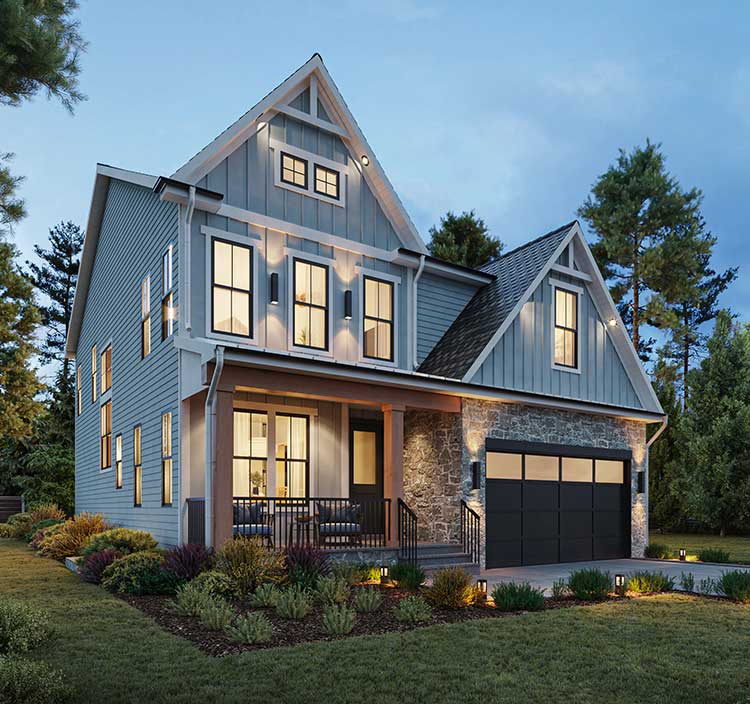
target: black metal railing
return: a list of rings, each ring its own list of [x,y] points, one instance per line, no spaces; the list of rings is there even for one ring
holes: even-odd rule
[[[473,563],[478,564],[480,559],[480,517],[478,513],[469,507],[467,503],[462,498],[461,503],[461,523],[460,527],[461,539],[464,551],[470,558]]]
[[[271,547],[284,548],[293,545],[309,545],[322,549],[371,548],[386,547],[390,540],[391,527],[390,516],[390,499],[359,499],[320,497],[299,498],[291,497],[233,497],[233,534],[260,538]]]
[[[187,543],[205,544],[205,498],[186,498],[187,508]]]
[[[416,515],[403,500],[398,498],[398,528],[399,560],[417,565],[417,527],[418,523]]]

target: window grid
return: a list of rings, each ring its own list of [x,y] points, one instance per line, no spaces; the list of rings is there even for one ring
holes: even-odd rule
[[[317,349],[328,350],[328,266],[316,264],[307,261],[294,259],[294,342],[295,346]],[[322,290],[316,290],[313,281],[316,276],[319,280],[322,275],[323,285]],[[321,322],[323,327],[322,336],[318,327]],[[321,344],[316,344],[314,340],[322,338]]]
[[[168,506],[172,504],[172,418],[170,412],[162,414],[162,506]]]
[[[578,297],[576,293],[560,288],[555,288],[555,302],[554,313],[555,317],[554,344],[554,361],[556,365],[574,369],[578,367]]]
[[[162,263],[162,300],[161,307],[162,329],[162,340],[166,339],[174,333],[174,305],[172,288],[173,280],[173,246],[169,245],[163,256]]]
[[[97,396],[97,362],[98,358],[96,345],[93,345],[91,351],[91,386],[92,402],[96,402]]]
[[[252,247],[241,245],[215,238],[212,245],[212,302],[212,331],[244,337],[252,337],[253,324],[252,315],[253,261],[254,252]],[[228,309],[228,316],[220,317],[217,313],[218,308]],[[228,261],[221,266],[220,258],[228,256]]]
[[[141,442],[142,432],[140,424],[133,429],[133,455],[134,477],[134,506],[139,508],[142,504],[142,453]]]
[[[112,467],[112,402],[108,401],[100,407],[100,468],[103,470]]]
[[[307,189],[308,185],[307,176],[308,161],[283,152],[281,154],[281,180],[286,183],[302,188]]]
[[[364,277],[363,356],[393,362],[394,356],[393,322],[394,294],[394,284],[370,277]]]
[[[102,395],[112,388],[112,348],[110,344],[101,354],[101,393]]]
[[[309,464],[310,442],[310,424],[308,416],[277,413],[275,417],[276,429],[276,464],[277,478],[280,469],[284,478],[283,484],[277,480],[277,494],[288,496],[292,498],[306,498],[309,494]],[[304,496],[295,496],[289,490],[292,476],[301,466],[304,470]],[[300,426],[292,421],[303,421],[304,429],[304,452],[295,452],[295,447],[301,445],[299,436],[293,437],[295,430]],[[281,431],[282,423],[287,425],[286,433],[287,443],[279,442],[283,434]]]
[[[115,438],[115,489],[122,489],[122,435],[118,434]]]
[[[146,276],[143,280],[141,286],[141,355],[143,359],[151,352],[151,336],[150,315],[151,311],[150,288],[150,276]]]
[[[339,200],[339,172],[316,164],[314,166],[314,189],[316,193]]]

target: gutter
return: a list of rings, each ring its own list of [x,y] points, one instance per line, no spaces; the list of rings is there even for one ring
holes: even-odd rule
[[[217,346],[215,356],[216,362],[206,398],[204,414],[205,440],[205,453],[204,472],[205,476],[204,499],[205,543],[207,548],[213,546],[213,517],[212,513],[213,491],[213,481],[215,469],[215,457],[213,443],[216,408],[215,402],[217,390],[224,364],[224,346]]]
[[[417,347],[418,347],[417,318],[418,283],[424,270],[426,259],[426,254],[420,254],[419,265],[413,279],[413,290],[411,323],[412,335],[412,365],[415,370],[418,366]]]

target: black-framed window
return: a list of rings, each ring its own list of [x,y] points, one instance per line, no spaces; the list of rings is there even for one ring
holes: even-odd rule
[[[112,467],[112,402],[108,401],[100,406],[100,468],[103,470]]]
[[[133,430],[133,459],[134,481],[134,494],[133,499],[135,508],[142,506],[142,429],[140,425],[136,425]]]
[[[162,441],[161,445],[162,449],[162,506],[168,506],[172,504],[172,413],[168,412],[162,415]]]
[[[363,356],[392,362],[394,358],[394,340],[393,329],[394,307],[394,283],[370,277],[364,277],[363,351]]]
[[[267,474],[268,454],[268,413],[241,409],[235,409],[233,414],[234,430],[233,469],[233,495],[237,497],[262,496],[267,496],[268,478]]]
[[[576,369],[578,365],[578,293],[561,288],[555,288],[554,315],[554,363],[559,366]]]
[[[105,394],[112,386],[112,346],[109,344],[101,354],[101,377],[100,381],[101,387],[101,395]]]
[[[80,415],[82,411],[82,377],[80,365],[76,367],[76,397],[77,415]]]
[[[162,340],[166,339],[173,334],[174,330],[175,310],[173,292],[173,246],[170,244],[167,248],[162,259],[162,297],[161,308],[162,330]]]
[[[118,434],[115,438],[115,489],[121,489],[123,485],[122,480],[122,435]]]
[[[212,329],[216,332],[246,337],[252,337],[253,248],[224,240],[214,238],[212,245],[212,298],[213,302]]]
[[[91,392],[92,402],[96,402],[97,396],[97,362],[98,364],[97,348],[94,344],[91,349]]]
[[[339,200],[339,181],[340,175],[338,171],[324,167],[318,164],[314,164],[314,191],[319,194]]]
[[[327,266],[299,259],[294,259],[293,266],[294,270],[293,274],[294,284],[293,336],[294,344],[298,346],[324,350],[328,350],[328,306],[329,302],[328,279],[329,270]]]
[[[143,359],[151,352],[151,321],[150,317],[151,311],[150,276],[146,276],[142,281],[141,286],[141,355]]]
[[[305,189],[308,187],[308,161],[302,158],[296,157],[281,151],[281,172],[280,177],[283,182]]]
[[[308,416],[277,413],[275,418],[276,472],[276,492],[278,496],[298,498],[307,498],[309,491],[309,447],[310,432]]]

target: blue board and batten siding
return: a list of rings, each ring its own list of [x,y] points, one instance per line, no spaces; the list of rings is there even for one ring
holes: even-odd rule
[[[558,370],[552,367],[553,309],[553,288],[550,278],[581,287],[585,285],[560,274],[547,277],[539,286],[479,369],[471,382],[485,385],[632,408],[643,408],[615,349],[611,339],[588,291],[581,295],[579,312],[580,326],[581,368],[579,373]]]
[[[178,271],[177,243],[178,218],[176,205],[163,202],[148,189],[113,179],[110,183],[76,356],[83,380],[83,410],[76,423],[76,511],[103,513],[113,524],[150,531],[161,544],[169,545],[177,543],[179,494],[178,467],[179,447],[178,355],[171,339],[161,341],[161,258],[169,244],[173,245],[173,292],[177,305]],[[112,346],[112,469],[100,470],[100,377],[96,402],[91,398],[91,347],[96,344],[98,356],[111,340]],[[162,506],[161,447],[161,419],[164,412],[172,412],[173,502],[171,507]],[[151,354],[141,359],[141,282],[146,275],[151,275]],[[134,508],[133,427],[142,425],[142,506]],[[123,459],[123,487],[116,490],[114,469],[115,437],[122,433]]]

